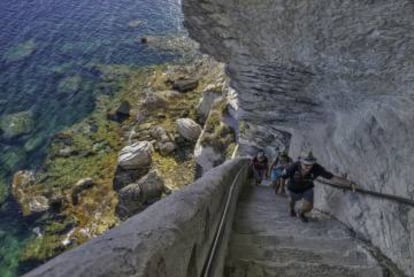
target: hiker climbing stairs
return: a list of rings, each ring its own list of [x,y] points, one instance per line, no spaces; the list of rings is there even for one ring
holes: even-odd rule
[[[384,276],[383,269],[372,256],[368,250],[364,249],[363,244],[357,241],[343,225],[333,219],[320,215],[311,216],[309,222],[305,223],[296,218],[290,216],[288,212],[288,202],[286,198],[275,194],[270,187],[257,187],[249,186],[244,189],[238,202],[235,216],[226,260],[224,277],[270,277],[281,276],[285,277],[294,276],[316,276],[320,277],[327,276]]]

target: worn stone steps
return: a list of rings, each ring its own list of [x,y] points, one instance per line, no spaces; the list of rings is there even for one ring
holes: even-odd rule
[[[352,266],[348,265],[344,266],[319,263],[294,262],[284,263],[269,262],[245,260],[239,260],[235,263],[230,263],[226,265],[225,273],[225,277],[254,277],[258,276],[263,277],[376,277],[383,276],[383,272],[381,268],[376,266]]]
[[[335,220],[322,215],[314,215],[308,223],[303,223],[297,218],[289,217],[287,198],[275,195],[270,187],[258,187],[248,186],[242,193],[238,203],[228,250],[225,267],[225,277],[308,276],[383,276],[383,269],[365,248],[354,239],[349,231],[341,224]]]

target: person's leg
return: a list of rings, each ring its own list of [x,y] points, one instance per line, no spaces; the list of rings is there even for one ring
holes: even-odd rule
[[[297,198],[299,198],[298,194],[292,192],[288,190],[289,204],[289,212],[290,216],[295,217],[296,215],[295,208],[295,204],[299,199]]]
[[[303,194],[303,198],[304,198],[303,204],[300,210],[299,215],[300,219],[305,222],[308,222],[308,220],[305,214],[309,212],[313,209],[313,202],[314,194],[313,189],[314,188],[306,190]]]
[[[288,180],[282,179],[280,181],[281,185],[280,183],[281,189],[281,193],[282,195],[286,194],[285,187],[285,185],[287,181]]]
[[[259,170],[258,170],[254,168],[253,167],[253,172],[255,181],[255,185],[257,185],[261,182],[261,178]]]

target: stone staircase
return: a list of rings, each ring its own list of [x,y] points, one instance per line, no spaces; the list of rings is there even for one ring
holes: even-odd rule
[[[354,239],[349,231],[337,221],[320,215],[311,217],[309,223],[303,223],[297,218],[290,217],[288,213],[288,205],[286,197],[276,196],[270,187],[257,187],[249,186],[244,189],[239,200],[235,217],[225,265],[224,277],[270,277],[281,276],[285,277],[294,276],[314,277],[333,276],[355,276],[374,277],[385,276],[383,269],[371,255],[358,241]]]

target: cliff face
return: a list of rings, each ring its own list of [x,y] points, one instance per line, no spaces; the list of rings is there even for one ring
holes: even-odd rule
[[[227,64],[227,72],[231,79],[231,85],[238,93],[241,142],[271,150],[279,144],[290,140],[290,152],[295,158],[303,148],[312,148],[320,163],[333,172],[346,174],[365,189],[394,195],[414,200],[414,139],[414,110],[414,22],[412,18],[414,11],[414,3],[408,0],[382,1],[323,0],[317,1],[293,0],[212,0],[208,1],[183,0],[185,23],[192,38],[200,42],[202,50]],[[368,239],[410,276],[414,276],[414,209],[407,206],[319,186],[316,192],[316,206],[329,212]]]

